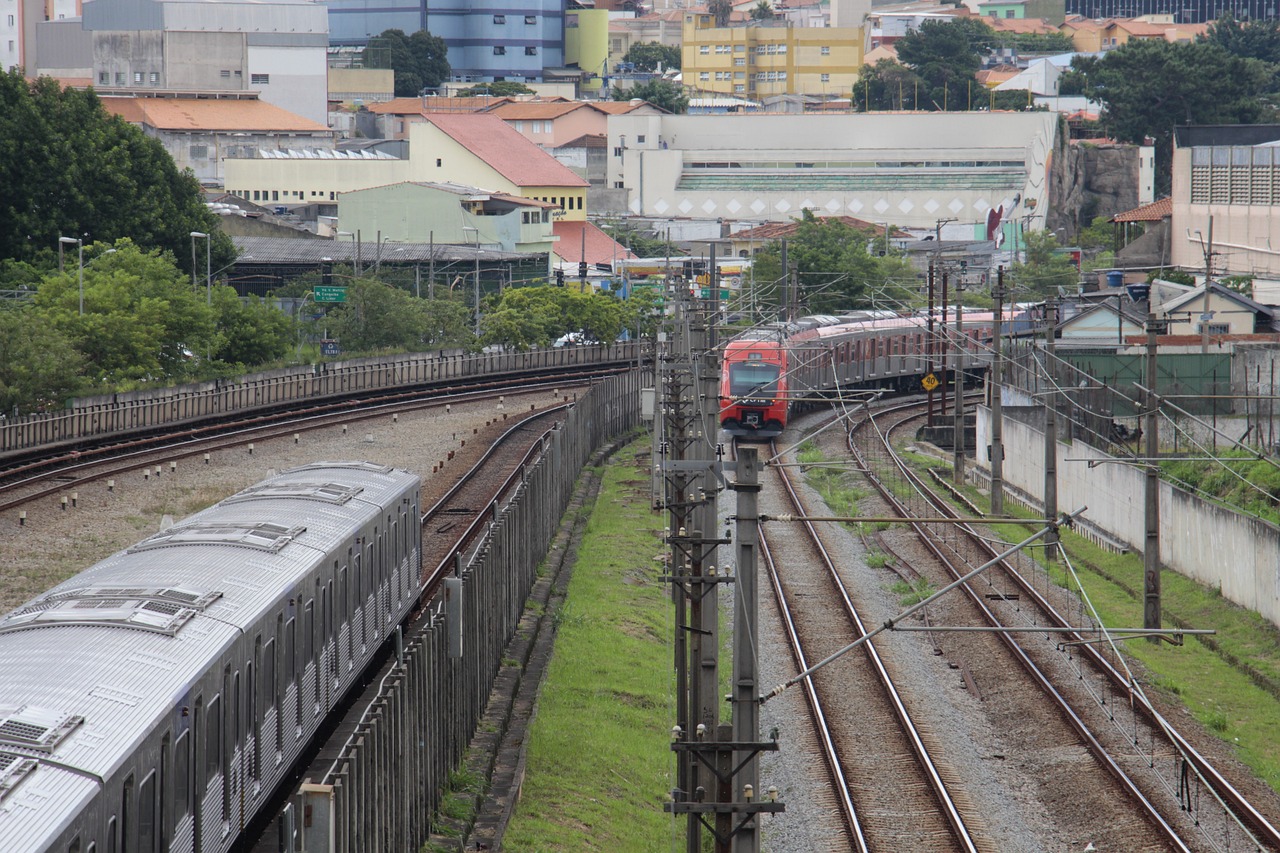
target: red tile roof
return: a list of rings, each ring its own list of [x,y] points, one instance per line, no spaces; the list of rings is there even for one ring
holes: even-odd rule
[[[514,184],[520,186],[588,187],[589,183],[556,160],[497,116],[489,114],[427,114],[426,120]]]
[[[553,232],[559,239],[554,248],[554,253],[565,262],[576,263],[585,259],[588,264],[606,263],[636,257],[626,247],[612,239],[608,234],[592,223],[583,221],[555,221],[553,225]],[[583,250],[585,238],[585,255]]]
[[[511,101],[509,97],[484,97],[403,97],[380,103],[369,105],[369,112],[377,114],[424,114],[440,112],[457,112],[468,113],[483,112]]]
[[[312,132],[331,132],[328,127],[258,99],[202,99],[190,98],[101,96],[101,101],[106,109],[133,123],[145,124],[160,130],[179,131],[225,131],[236,132],[259,131]]]
[[[579,109],[587,107],[585,103],[580,102],[562,101],[550,102],[534,101],[532,102],[509,102],[498,105],[488,112],[505,120],[523,120],[530,119],[534,120],[555,119]]]
[[[1172,216],[1172,197],[1169,196],[1131,210],[1119,213],[1112,217],[1111,222],[1158,222]]]

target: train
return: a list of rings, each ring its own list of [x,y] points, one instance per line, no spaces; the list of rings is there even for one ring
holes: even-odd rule
[[[416,604],[421,586],[420,478],[408,471],[366,462],[319,462],[281,472],[115,554],[0,618],[0,850],[10,853],[222,853],[237,843],[244,827],[263,811],[325,719]]]
[[[885,311],[863,311],[840,316],[812,315],[793,322],[765,324],[745,331],[724,345],[719,398],[721,428],[735,438],[762,440],[780,436],[795,408],[853,389],[884,388],[902,391],[921,388],[926,376],[941,366],[943,352],[957,350],[956,342],[962,340],[963,364],[959,367],[969,376],[984,370],[989,362],[989,343],[993,335],[994,313],[966,310],[960,319],[953,309],[944,317],[938,312],[933,317],[931,346],[930,317],[919,315],[902,316]],[[956,356],[952,351],[946,370],[956,370]]]

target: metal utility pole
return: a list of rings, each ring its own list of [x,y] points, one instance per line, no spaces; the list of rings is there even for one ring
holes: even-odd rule
[[[962,282],[958,280],[956,288],[956,335],[957,339],[954,393],[953,470],[953,483],[957,486],[962,486],[965,479],[965,456],[966,438],[965,433],[964,372],[966,352],[966,342],[964,334],[963,317]]]
[[[934,370],[933,355],[935,347],[935,323],[934,304],[935,266],[932,260],[928,266],[927,286],[926,351],[925,355],[927,370],[932,374]],[[927,402],[927,423],[931,428],[934,423],[934,389],[926,386]]]
[[[1055,343],[1057,320],[1057,302],[1050,298],[1046,303],[1046,385],[1044,394],[1045,410],[1044,453],[1044,497],[1043,501],[1045,518],[1056,519],[1058,514],[1058,503],[1056,466],[1057,456],[1056,398],[1054,378]],[[1052,563],[1056,561],[1059,542],[1059,532],[1055,525],[1045,537],[1046,561]]]
[[[948,361],[949,349],[947,342],[950,332],[948,296],[948,272],[944,269],[941,275],[941,333],[939,342],[938,353],[940,360],[940,370],[937,374],[941,381],[939,386],[940,396],[939,417],[945,419],[947,404],[947,388],[946,375],[948,371]]]
[[[791,320],[790,309],[791,304],[790,289],[790,267],[788,261],[788,242],[785,238],[780,243],[780,264],[783,277],[782,288],[782,298],[780,302],[782,310],[780,319],[784,322]]]
[[[1002,335],[1004,289],[1004,267],[1000,266],[997,273],[997,284],[994,296],[995,310],[993,336],[993,361],[989,379],[991,422],[991,442],[989,448],[989,458],[991,469],[990,509],[993,516],[1003,516],[1003,485],[1002,466],[1004,455],[1002,432],[1002,382],[1003,378]]]
[[[739,452],[734,489],[737,495],[736,556],[737,582],[735,586],[732,700],[733,714],[732,741],[741,744],[752,744],[759,740],[758,662],[758,579],[757,575],[759,464],[756,448],[745,447]],[[755,751],[737,751],[733,757],[733,765],[741,768],[730,792],[730,801],[739,801],[745,791],[754,791],[762,802],[766,797],[760,789],[758,759]],[[760,848],[760,828],[757,820],[751,820],[749,831],[734,835],[733,853],[757,853]]]
[[[1159,521],[1159,475],[1158,460],[1159,450],[1158,433],[1157,356],[1159,326],[1154,312],[1149,312],[1147,318],[1147,336],[1145,360],[1147,389],[1145,397],[1146,413],[1144,429],[1145,439],[1145,467],[1144,612],[1144,628],[1157,629],[1161,627],[1161,583]],[[1158,643],[1158,637],[1152,636],[1148,641]]]

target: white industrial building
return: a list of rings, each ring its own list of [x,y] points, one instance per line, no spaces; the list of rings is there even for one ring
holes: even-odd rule
[[[1007,232],[1042,229],[1048,210],[1048,173],[1057,141],[1058,115],[1046,112],[921,113],[691,116],[687,115],[625,115],[608,119],[608,186],[627,190],[632,215],[785,221],[808,209],[822,215],[844,215],[916,229],[936,229],[941,221],[952,224],[949,235],[969,224],[975,237],[985,238],[989,215],[996,210]]]

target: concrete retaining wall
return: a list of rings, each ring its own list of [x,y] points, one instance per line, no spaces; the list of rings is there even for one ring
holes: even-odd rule
[[[1162,481],[1160,491],[1160,556],[1163,566],[1219,590],[1228,599],[1260,614],[1280,626],[1280,527],[1210,503]],[[1137,552],[1141,552],[1145,533],[1144,474],[1139,466],[1121,461],[1083,442],[1057,443],[1058,505],[1066,513],[1087,505],[1086,520]],[[1040,503],[1044,486],[1044,435],[1035,412],[1036,427],[1017,418],[1016,406],[1008,411],[1003,423],[1005,454],[1003,477],[1008,486]],[[977,411],[978,467],[989,477],[990,409],[980,406]]]

